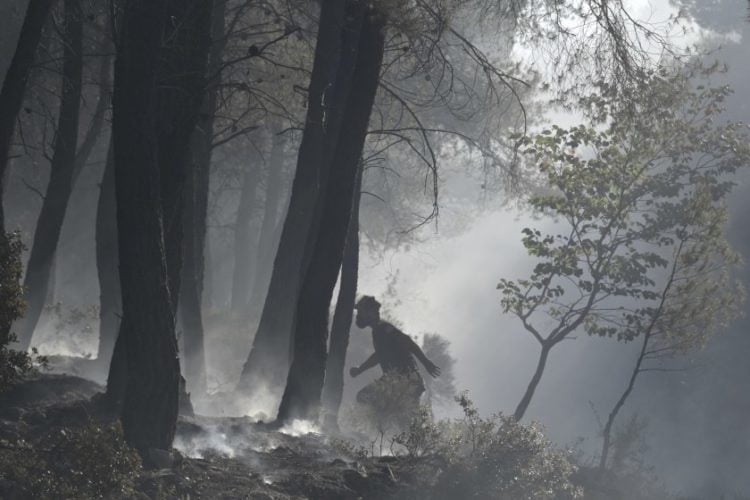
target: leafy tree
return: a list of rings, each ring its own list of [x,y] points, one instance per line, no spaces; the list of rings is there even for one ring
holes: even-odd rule
[[[726,216],[724,202],[732,186],[731,174],[750,161],[750,147],[744,125],[716,122],[721,103],[729,89],[695,86],[692,77],[707,72],[698,67],[672,74],[665,68],[645,74],[641,82],[625,90],[601,82],[596,93],[580,101],[590,124],[564,129],[556,126],[523,140],[523,153],[538,169],[549,189],[528,199],[533,210],[558,221],[552,234],[526,227],[522,240],[527,252],[538,261],[528,278],[499,282],[503,310],[517,317],[527,332],[539,342],[541,351],[536,370],[514,414],[521,420],[541,379],[551,349],[581,328],[590,335],[613,337],[625,342],[640,338],[645,342],[644,353],[656,347],[654,335],[682,348],[702,343],[709,332],[733,315],[740,295],[737,285],[727,279],[726,270],[738,261],[722,235]]]

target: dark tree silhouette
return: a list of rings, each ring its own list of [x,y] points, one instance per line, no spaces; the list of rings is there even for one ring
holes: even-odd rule
[[[338,415],[343,395],[345,363],[349,340],[358,283],[359,253],[359,213],[363,170],[362,165],[357,174],[352,210],[341,266],[339,291],[332,323],[322,399],[325,427],[332,429],[338,429]]]
[[[290,339],[301,282],[312,253],[307,244],[314,225],[319,223],[322,200],[322,193],[338,139],[344,107],[355,60],[363,7],[359,2],[348,0],[330,0],[322,4],[312,73],[308,93],[308,107],[287,216],[284,223],[266,300],[251,351],[245,364],[237,387],[239,391],[248,394],[261,384],[269,384],[274,388],[282,386],[289,367]]]
[[[35,54],[41,38],[43,27],[55,0],[37,0],[29,3],[14,55],[5,77],[0,95],[0,237],[4,237],[5,231],[3,204],[3,188],[5,175],[10,157],[11,142],[15,128],[15,122],[22,106],[23,100],[30,71],[34,62]]]
[[[50,177],[46,192],[36,226],[24,280],[25,297],[27,308],[24,318],[19,322],[18,333],[19,349],[24,350],[28,348],[45,302],[52,272],[55,253],[60,236],[66,210],[73,186],[73,177],[75,172],[79,122],[83,63],[82,47],[83,37],[83,20],[79,0],[66,0],[64,4],[65,27],[63,36],[64,58],[63,67],[62,96],[55,137]]]
[[[180,319],[183,330],[183,374],[200,391],[205,390],[205,359],[202,305],[209,182],[214,122],[218,96],[217,91],[219,70],[225,45],[224,24],[226,0],[215,0],[211,16],[211,39],[207,67],[207,75],[213,76],[214,81],[209,81],[202,107],[200,118],[192,137],[190,170],[185,187],[185,208],[183,216],[183,249],[184,255],[182,285],[179,305]]]
[[[346,237],[352,213],[356,179],[379,79],[384,47],[383,18],[376,12],[370,9],[364,16],[360,31],[354,72],[351,79],[340,131],[324,194],[324,203],[314,230],[309,234],[307,245],[314,249],[306,269],[298,301],[293,341],[293,358],[277,420],[284,422],[294,418],[317,419],[326,366],[329,310],[336,279],[341,266]],[[341,64],[349,64],[348,60],[342,57]]]
[[[124,390],[122,421],[126,440],[143,453],[150,448],[170,448],[174,435],[177,415],[180,372],[174,326],[174,315],[179,283],[182,221],[180,195],[185,175],[186,152],[200,109],[210,29],[210,3],[200,1],[180,3],[167,0],[133,0],[125,5],[115,67],[115,87],[113,101],[113,127],[119,258],[123,313],[118,342],[125,360],[118,373],[110,369],[108,393],[117,399],[116,390]],[[112,365],[116,365],[118,348],[116,347]]]
[[[120,321],[121,308],[120,284],[118,270],[118,252],[116,214],[114,159],[111,139],[106,163],[100,187],[100,194],[98,199],[96,216],[95,239],[97,274],[100,290],[100,320],[99,343],[97,360],[101,364],[110,362],[113,353]]]
[[[190,175],[190,142],[200,115],[204,95],[208,53],[211,42],[211,24],[212,2],[194,0],[190,1],[168,0],[169,19],[166,25],[158,78],[157,115],[158,151],[161,174],[161,201],[163,213],[163,226],[168,278],[172,302],[172,311],[176,314],[180,290],[183,242],[183,209],[185,201],[186,182]]]

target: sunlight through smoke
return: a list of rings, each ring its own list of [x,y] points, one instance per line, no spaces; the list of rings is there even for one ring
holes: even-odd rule
[[[278,432],[294,437],[310,434],[320,434],[321,431],[317,424],[311,421],[295,419],[290,423],[281,428]]]

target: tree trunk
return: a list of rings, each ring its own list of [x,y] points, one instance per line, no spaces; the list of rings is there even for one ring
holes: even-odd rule
[[[239,203],[235,222],[234,241],[234,269],[232,287],[231,309],[235,313],[243,313],[246,309],[249,302],[251,286],[253,280],[255,259],[252,254],[253,248],[253,239],[251,229],[252,216],[255,205],[260,170],[259,166],[260,156],[253,155],[251,162],[244,174]]]
[[[123,317],[113,362],[117,359],[118,346],[124,346],[126,374],[122,421],[126,440],[143,454],[150,448],[170,449],[174,435],[178,410],[180,371],[174,327],[174,313],[179,282],[181,245],[180,236],[182,221],[180,197],[185,168],[184,162],[189,140],[198,116],[209,34],[210,3],[201,1],[182,3],[171,0],[132,0],[126,4],[115,68],[115,88],[113,102],[113,123],[120,279],[122,288]],[[163,40],[168,40],[170,45],[162,47]],[[110,369],[110,382],[116,382]]]
[[[5,77],[0,95],[0,234],[5,234],[3,203],[3,186],[8,163],[10,159],[10,150],[17,117],[22,105],[29,74],[34,61],[35,54],[41,38],[43,28],[55,0],[34,0],[29,3],[14,55]]]
[[[63,88],[49,182],[35,231],[24,281],[25,297],[27,304],[26,314],[19,324],[18,331],[20,350],[28,349],[45,301],[55,253],[60,235],[65,213],[72,190],[72,184],[77,146],[80,102],[81,98],[83,21],[79,0],[65,0],[65,15],[63,79]]]
[[[178,401],[179,367],[166,268],[160,194],[160,173],[156,142],[157,132],[156,118],[153,111],[157,101],[156,76],[160,63],[160,45],[166,19],[166,1],[135,0],[126,4],[115,66],[115,85],[113,99],[113,129],[119,261],[123,314],[118,341],[112,366],[123,362],[127,364],[114,378],[110,367],[110,385],[116,377],[124,392],[122,423],[127,441],[142,452],[152,447],[169,449],[174,435]],[[114,392],[108,385],[108,393]]]
[[[329,429],[338,430],[337,420],[343,394],[345,361],[347,352],[358,283],[359,251],[359,207],[361,195],[362,173],[361,164],[357,176],[351,216],[342,260],[338,298],[331,328],[331,336],[326,366],[325,379],[322,398],[325,415],[325,427]]]
[[[187,380],[196,391],[201,392],[205,391],[206,383],[204,333],[202,311],[202,301],[204,277],[206,231],[207,227],[207,211],[214,117],[218,95],[218,79],[209,83],[202,107],[201,118],[193,134],[191,144],[191,168],[186,185],[186,195],[187,202],[183,216],[183,248],[184,256],[182,286],[179,305],[180,317],[183,330],[183,370]],[[207,75],[215,75],[219,70],[225,45],[224,32],[225,0],[215,0],[211,16],[211,36],[212,40],[208,58]]]
[[[258,306],[262,306],[271,276],[271,262],[278,245],[277,230],[279,222],[281,201],[282,175],[284,164],[284,149],[286,141],[284,137],[278,134],[274,127],[273,131],[266,186],[264,209],[258,243],[257,259],[255,265],[255,274],[250,295],[251,311],[258,311]]]
[[[290,341],[299,290],[311,252],[306,246],[310,233],[317,233],[313,228],[322,202],[324,188],[340,130],[343,111],[355,60],[363,6],[353,0],[328,0],[321,5],[318,35],[308,95],[308,107],[289,207],[282,232],[266,300],[251,351],[246,361],[237,389],[246,394],[252,394],[253,389],[267,384],[272,390],[283,387],[284,377],[288,372],[290,353]]]
[[[208,52],[211,42],[211,19],[212,3],[204,0],[166,0],[171,19],[167,22],[164,36],[163,55],[159,69],[157,106],[158,120],[158,158],[161,171],[161,198],[165,247],[169,288],[172,301],[172,311],[176,314],[180,290],[182,260],[183,216],[185,185],[190,169],[190,142],[201,112],[204,94]]]
[[[98,354],[97,358],[100,364],[109,363],[112,357],[119,327],[121,311],[120,283],[118,272],[118,252],[115,191],[114,156],[112,141],[110,138],[110,145],[108,150],[107,159],[100,187],[100,194],[97,206],[95,237],[97,272],[100,290],[100,322]]]
[[[286,387],[278,413],[278,420],[283,423],[295,418],[318,419],[326,365],[329,309],[341,262],[352,211],[356,180],[378,83],[384,48],[383,24],[371,13],[367,13],[361,26],[355,69],[351,81],[340,133],[328,180],[320,222],[317,226],[318,234],[311,233],[308,243],[314,250],[303,281],[297,308],[294,335],[294,352]]]
[[[99,97],[86,133],[77,150],[73,175],[73,184],[74,186],[87,161],[104,127],[106,112],[110,107],[111,77],[111,58],[108,54],[102,57],[98,85],[100,90]],[[106,41],[101,44],[101,50],[106,53],[112,51],[110,42]]]
[[[542,344],[541,352],[535,372],[525,392],[514,413],[515,420],[520,421],[523,417],[529,405],[543,374],[549,353],[553,344]]]
[[[603,443],[599,467],[603,470],[606,466],[611,444],[611,435],[614,422],[616,418],[632,391],[644,360],[651,335],[649,331],[643,335],[643,340],[642,347],[627,386],[614,406],[609,415],[603,431]]]

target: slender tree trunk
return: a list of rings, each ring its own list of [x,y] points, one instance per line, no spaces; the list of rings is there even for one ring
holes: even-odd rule
[[[245,311],[249,302],[251,286],[253,280],[255,260],[253,253],[253,240],[251,228],[252,217],[256,201],[256,197],[260,172],[259,163],[260,157],[257,161],[252,160],[244,175],[236,218],[234,236],[234,269],[232,287],[231,309],[235,313],[241,313]]]
[[[65,213],[71,193],[77,145],[82,74],[82,41],[83,37],[82,16],[79,0],[65,0],[65,30],[62,97],[57,126],[50,178],[35,231],[24,282],[25,298],[27,305],[26,315],[18,326],[19,349],[24,350],[29,347],[46,298],[53,261],[60,235]]]
[[[210,6],[208,2],[177,2],[173,0],[132,0],[126,4],[115,68],[115,88],[113,102],[113,122],[120,278],[122,290],[123,317],[113,362],[117,359],[118,346],[125,351],[125,376],[122,421],[126,440],[143,454],[150,448],[170,449],[174,435],[178,410],[180,371],[174,327],[174,315],[179,284],[181,244],[181,193],[185,169],[185,152],[199,113],[209,38]],[[110,383],[118,380],[110,369]],[[163,40],[168,40],[170,45],[162,47]]]
[[[617,416],[634,388],[637,377],[641,371],[641,367],[645,358],[651,335],[650,331],[643,334],[643,340],[642,347],[639,354],[625,390],[623,392],[609,414],[607,421],[603,430],[603,442],[599,466],[602,470],[606,467],[611,445],[611,435],[613,426]],[[659,309],[663,306],[663,301]]]
[[[279,222],[281,201],[282,175],[284,164],[284,156],[285,138],[275,132],[272,137],[272,142],[268,170],[263,217],[258,242],[257,259],[255,265],[255,274],[250,295],[251,311],[258,311],[257,306],[262,306],[271,276],[272,267],[270,263],[278,245],[277,230]]]
[[[239,391],[248,394],[261,385],[267,385],[274,389],[282,387],[289,365],[291,335],[300,287],[311,252],[306,245],[319,213],[323,195],[321,191],[325,184],[341,126],[341,119],[354,66],[363,8],[356,0],[328,0],[321,5],[320,19],[312,73],[309,87],[308,108],[288,212],[284,224],[266,300],[250,354],[244,366],[238,386]]]
[[[535,372],[525,392],[514,413],[515,420],[520,421],[523,417],[529,405],[543,374],[552,344],[548,344],[544,343],[542,347],[540,355]]]
[[[295,418],[318,419],[326,365],[329,310],[333,292],[341,264],[348,229],[352,213],[357,174],[379,79],[384,47],[383,23],[372,13],[367,13],[361,26],[356,62],[343,118],[343,122],[325,191],[324,205],[317,234],[311,233],[308,244],[314,248],[304,279],[299,297],[294,335],[294,352],[286,387],[278,413],[278,421],[285,422]]]
[[[97,358],[100,364],[109,363],[112,357],[119,327],[121,310],[120,284],[118,270],[118,247],[116,217],[115,184],[113,147],[111,138],[103,177],[101,183],[96,216],[95,239],[97,273],[100,290],[100,325],[98,354]]]
[[[106,113],[110,106],[111,80],[111,67],[112,59],[108,54],[102,57],[98,81],[99,89],[99,97],[86,133],[77,150],[73,175],[73,185],[74,185],[87,162],[104,128]],[[106,53],[112,50],[108,41],[101,44],[101,50]]]
[[[356,182],[352,211],[342,260],[338,298],[331,328],[331,337],[326,366],[325,379],[322,398],[325,415],[325,427],[334,430],[338,429],[338,416],[343,394],[345,361],[348,347],[358,284],[359,250],[359,207],[361,195],[362,169],[360,164]]]
[[[205,354],[202,303],[204,277],[207,211],[214,117],[216,110],[218,95],[218,79],[209,83],[202,107],[201,118],[193,134],[191,144],[191,168],[186,185],[186,203],[183,221],[184,240],[183,245],[184,259],[181,297],[179,305],[180,317],[183,330],[183,372],[195,391],[204,392],[206,384]],[[225,45],[224,32],[225,0],[214,0],[211,16],[211,36],[212,40],[207,65],[207,75],[215,75],[219,70]]]
[[[24,96],[29,75],[41,37],[44,25],[49,15],[50,9],[56,0],[34,0],[29,3],[14,55],[5,77],[0,95],[0,234],[5,234],[5,229],[3,205],[3,186],[10,155],[11,144],[16,120],[22,106]]]

